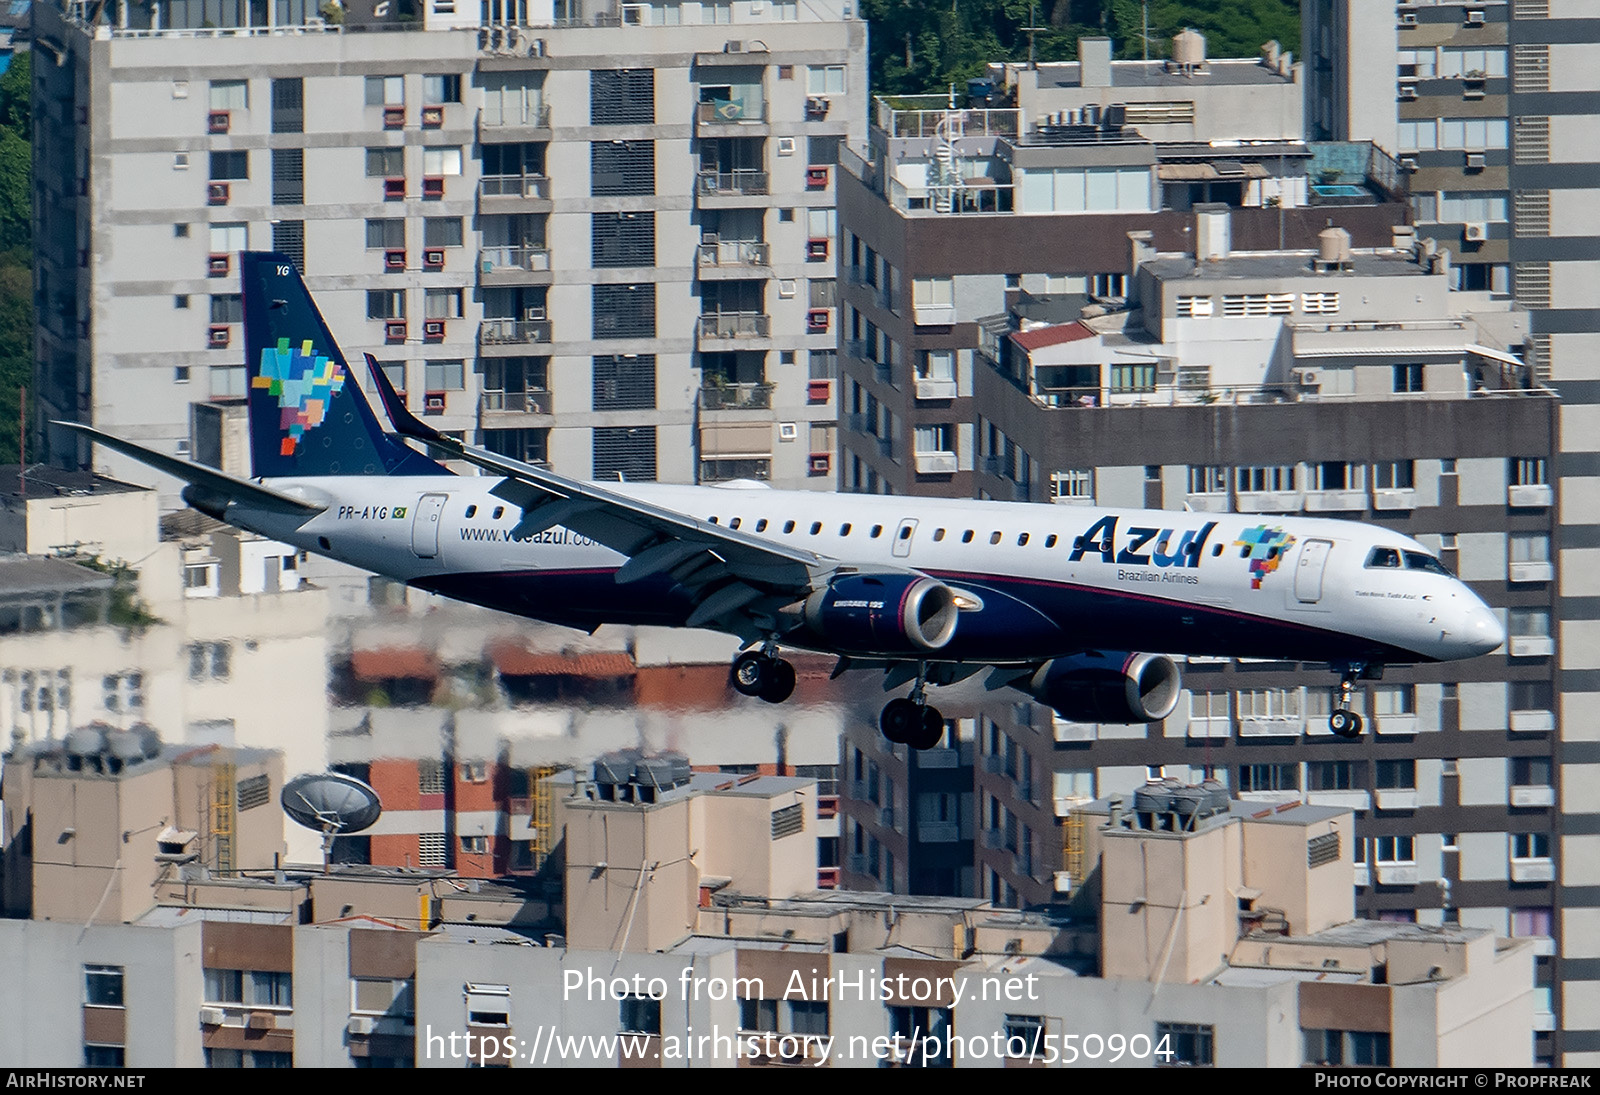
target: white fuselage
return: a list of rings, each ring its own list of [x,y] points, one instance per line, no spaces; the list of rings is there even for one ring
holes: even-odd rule
[[[1375,547],[1433,560],[1422,544],[1381,527],[1323,519],[779,491],[758,487],[706,487],[607,483],[611,491],[854,566],[908,568],[976,592],[992,617],[985,629],[964,618],[949,657],[1023,661],[1096,647],[1188,654],[1294,657],[1303,660],[1406,662],[1472,657],[1499,646],[1504,632],[1490,609],[1459,580],[1439,570],[1372,565]],[[571,623],[675,622],[667,589],[642,586],[612,604],[613,575],[626,558],[560,526],[520,539],[512,537],[522,511],[490,493],[503,481],[493,477],[339,477],[270,481],[271,488],[328,506],[308,520],[231,504],[226,519],[255,531],[393,578],[526,616]],[[968,650],[963,633],[984,639],[987,650]]]

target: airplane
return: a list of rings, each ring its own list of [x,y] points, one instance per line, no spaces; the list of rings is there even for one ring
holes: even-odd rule
[[[834,654],[837,668],[882,671],[885,692],[913,685],[882,708],[879,727],[890,741],[923,750],[940,744],[946,727],[927,690],[984,674],[987,689],[1018,689],[1072,721],[1138,723],[1167,718],[1180,698],[1182,655],[1325,662],[1337,676],[1328,729],[1341,737],[1359,737],[1364,724],[1350,702],[1357,680],[1380,676],[1384,666],[1465,659],[1496,650],[1506,633],[1490,608],[1420,543],[1383,527],[1342,520],[782,491],[746,481],[707,486],[583,482],[448,437],[413,416],[370,354],[366,364],[393,431],[381,427],[292,261],[279,253],[241,254],[253,480],[160,453],[81,424],[58,423],[186,482],[186,503],[219,520],[457,600],[590,631],[604,624],[712,628],[741,640],[729,677],[737,692],[777,704],[793,693],[796,674],[783,648]],[[406,441],[476,467],[477,476],[457,476]]]

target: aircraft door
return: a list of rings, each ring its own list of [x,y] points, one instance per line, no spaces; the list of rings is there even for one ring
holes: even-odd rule
[[[439,528],[442,511],[448,496],[444,494],[425,494],[420,499],[414,515],[411,536],[413,553],[420,558],[436,558],[439,550]]]
[[[1301,550],[1295,572],[1295,596],[1301,604],[1314,604],[1320,601],[1326,564],[1332,545],[1332,541],[1313,539],[1305,542]]]
[[[909,557],[915,532],[918,523],[917,519],[904,519],[898,524],[893,545],[893,556],[900,558]]]

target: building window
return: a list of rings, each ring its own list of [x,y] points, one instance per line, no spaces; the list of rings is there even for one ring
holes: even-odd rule
[[[231,150],[210,152],[210,179],[219,181],[232,180],[245,180],[249,179],[248,160],[248,152],[244,150]]]
[[[1321,1066],[1374,1067],[1389,1067],[1391,1063],[1390,1036],[1388,1032],[1367,1032],[1328,1030],[1305,1030],[1304,1035],[1304,1064]]]
[[[405,220],[397,218],[385,219],[367,219],[365,223],[366,248],[371,249],[405,249]],[[370,302],[374,294],[369,290],[369,318],[388,318],[372,315]],[[403,291],[395,291],[403,299]]]
[[[1239,792],[1270,792],[1299,790],[1299,774],[1298,765],[1291,763],[1246,764],[1239,768],[1238,787]]]
[[[1298,489],[1298,468],[1292,464],[1283,466],[1243,467],[1236,470],[1236,488],[1239,493],[1276,493],[1293,492]]]
[[[137,712],[143,710],[143,698],[142,693],[143,675],[139,672],[127,672],[118,674],[107,674],[102,678],[103,698],[103,707],[109,712]]]
[[[1156,1023],[1153,1059],[1160,1064],[1171,1066],[1214,1066],[1214,1026],[1185,1023]]]
[[[85,965],[84,970],[84,1002],[86,1006],[109,1007],[124,1007],[124,967],[101,965]]]
[[[1072,504],[1085,504],[1093,502],[1094,490],[1094,474],[1092,469],[1072,469],[1053,473],[1051,477],[1052,501]]]
[[[435,759],[426,759],[418,761],[418,776],[419,794],[425,795],[434,794],[443,794],[445,790],[445,776],[442,762]]]
[[[1310,478],[1309,489],[1316,491],[1355,491],[1365,489],[1365,465],[1337,461],[1312,464],[1309,468]]]
[[[424,246],[428,248],[459,247],[463,245],[463,219],[459,217],[437,217],[424,219]]]
[[[1237,695],[1239,718],[1245,720],[1297,721],[1301,719],[1301,691],[1296,688],[1287,689],[1277,688],[1240,691]]]
[[[1510,461],[1510,480],[1512,485],[1517,486],[1544,485],[1548,483],[1546,461],[1542,458],[1518,458]]]
[[[591,92],[591,125],[643,125],[654,124],[654,82],[655,74],[653,69],[628,69],[624,70],[594,70],[590,72]]]
[[[599,212],[592,214],[592,266],[597,268],[614,267],[647,267],[655,265],[656,252],[655,213],[646,211],[633,212]]]
[[[1362,762],[1346,761],[1318,761],[1306,763],[1306,790],[1311,791],[1344,791],[1360,789],[1363,772],[1360,766]]]
[[[1550,546],[1548,533],[1512,533],[1509,537],[1510,559],[1512,563],[1548,563],[1550,559]]]
[[[404,290],[367,290],[367,318],[377,320],[405,319],[406,315],[406,294]],[[369,222],[369,241],[371,237],[370,225],[374,222]]]
[[[591,194],[595,196],[646,196],[655,194],[655,177],[654,142],[649,140],[620,141],[599,141],[591,143]]]
[[[656,332],[655,318],[656,288],[655,284],[623,285],[597,284],[592,287],[592,337],[596,339],[653,338]]]
[[[1513,786],[1522,787],[1551,787],[1552,763],[1548,757],[1518,757],[1511,760],[1511,781]]]
[[[414,981],[409,979],[363,979],[352,979],[352,1013],[384,1014],[402,1018],[414,1017]]]
[[[404,149],[396,147],[390,148],[366,148],[366,173],[367,177],[388,178],[401,178],[405,175],[404,162]]]
[[[1414,489],[1415,480],[1414,473],[1414,461],[1404,460],[1373,465],[1373,484],[1375,489],[1384,490],[1405,490]]]
[[[462,79],[459,74],[445,74],[443,75],[424,75],[423,80],[424,104],[437,105],[461,103]]]
[[[215,324],[231,324],[243,322],[242,297],[238,294],[218,294],[210,297],[210,323]]]
[[[271,150],[272,183],[272,200],[274,204],[302,204],[304,200],[304,150],[296,148]]]
[[[1390,865],[1415,865],[1414,837],[1408,836],[1381,836],[1374,838],[1374,863],[1379,866]]]
[[[276,78],[271,81],[272,108],[271,127],[273,133],[303,133],[304,123],[303,96],[303,78]]]
[[[599,481],[616,482],[619,477],[628,482],[653,482],[656,478],[656,428],[652,426],[598,427],[593,430],[593,450],[592,479]]]
[[[273,249],[288,258],[299,271],[304,272],[305,230],[303,221],[277,221],[272,224]]]
[[[1375,790],[1416,790],[1415,760],[1380,760],[1375,762]]]
[[[1511,846],[1511,859],[1528,860],[1532,859],[1545,860],[1550,859],[1551,845],[1550,834],[1541,832],[1512,834],[1510,838]]]
[[[547,463],[548,457],[548,428],[489,429],[483,432],[484,447],[496,454],[526,463],[535,464]]]
[[[1418,363],[1392,365],[1393,383],[1393,390],[1398,393],[1415,393],[1424,391],[1424,366]]]
[[[399,106],[404,104],[404,85],[403,76],[369,76],[365,78],[365,104],[369,106]]]
[[[210,82],[209,91],[209,109],[215,111],[247,110],[249,105],[248,88],[248,80],[215,80]]]
[[[109,1045],[86,1043],[84,1047],[84,1068],[125,1068],[125,1047],[117,1045]]]
[[[1114,393],[1128,393],[1153,392],[1156,387],[1156,365],[1152,363],[1120,364],[1114,363],[1108,367],[1110,391]]]
[[[740,1031],[776,1033],[778,1029],[778,1001],[774,999],[746,999],[740,998]]]
[[[846,89],[846,74],[844,65],[830,65],[816,66],[807,66],[807,93],[812,95],[843,94]]]
[[[593,410],[631,410],[654,409],[656,404],[656,357],[652,354],[606,355],[593,357]]]
[[[487,839],[484,835],[469,835],[460,837],[460,845],[462,854],[479,855],[486,854],[488,850]]]
[[[914,309],[954,308],[954,279],[946,277],[913,278],[913,305]]]
[[[189,676],[192,681],[213,680],[225,680],[229,678],[231,670],[231,642],[198,642],[189,645]]]
[[[462,149],[458,146],[423,148],[423,174],[428,177],[459,176],[462,172]]]
[[[657,1035],[661,1034],[661,1007],[659,999],[631,994],[621,998],[619,1023],[621,1032],[636,1034]]]
[[[464,317],[464,291],[458,288],[425,289],[425,319],[455,319]]]
[[[430,360],[425,363],[425,390],[430,392],[463,390],[464,386],[464,362],[458,358],[446,360]]]

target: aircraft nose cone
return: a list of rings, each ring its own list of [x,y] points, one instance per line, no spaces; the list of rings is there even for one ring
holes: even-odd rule
[[[1489,653],[1498,648],[1504,643],[1506,636],[1505,628],[1491,610],[1480,602],[1466,611],[1461,632],[1455,637],[1470,657]]]

